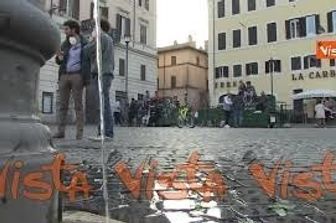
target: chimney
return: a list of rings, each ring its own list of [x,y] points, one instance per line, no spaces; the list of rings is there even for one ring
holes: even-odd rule
[[[208,45],[209,43],[207,39],[205,42],[204,40],[204,45],[205,51],[208,51]]]

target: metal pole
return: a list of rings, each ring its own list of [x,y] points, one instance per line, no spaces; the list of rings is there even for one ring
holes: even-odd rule
[[[212,85],[213,91],[213,96],[216,101],[217,101],[216,94],[215,84],[216,82],[216,63],[215,65],[216,57],[215,59],[216,55],[215,53],[216,49],[216,38],[215,21],[215,14],[216,12],[215,8],[216,0],[213,0],[213,6],[212,4],[213,14],[213,22],[212,27],[213,25],[213,34],[212,32],[213,38],[213,70],[213,81]]]
[[[53,0],[50,0],[50,7],[49,12],[50,18],[52,18],[53,12]]]
[[[129,49],[129,43],[127,40],[126,45],[126,67],[125,82],[125,86],[126,100],[127,104],[129,102],[128,91],[128,77],[129,71],[128,60],[129,54],[128,56],[129,52],[128,53]]]
[[[274,79],[273,81],[274,77],[273,79],[274,67],[274,63],[273,58],[271,58],[270,62],[270,66],[271,70],[270,68],[271,72],[271,95],[274,96],[274,86],[273,88],[274,84]]]

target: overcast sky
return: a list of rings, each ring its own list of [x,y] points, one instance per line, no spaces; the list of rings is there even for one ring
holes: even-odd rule
[[[157,43],[158,47],[168,46],[173,44],[174,40],[178,40],[178,43],[187,42],[189,33],[193,38],[197,42],[197,46],[204,46],[204,41],[208,39],[208,21],[207,0],[157,0]]]

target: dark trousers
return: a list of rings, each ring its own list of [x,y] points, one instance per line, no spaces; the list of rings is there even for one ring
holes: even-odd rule
[[[67,120],[67,117],[69,102],[70,95],[71,93],[74,100],[75,106],[76,118],[77,136],[83,136],[84,123],[83,106],[82,102],[83,84],[82,76],[79,74],[63,74],[60,78],[59,85],[60,103],[60,107],[59,109],[60,113],[58,129],[59,132],[64,134]]]
[[[231,111],[225,111],[225,125],[229,125],[229,123],[231,116]]]
[[[110,95],[109,95],[112,82],[113,78],[113,74],[104,74],[102,78],[102,88],[103,104],[104,128],[105,136],[109,137],[113,137],[114,134],[113,129],[113,119],[111,106],[110,101]],[[99,99],[98,79],[96,76],[95,81],[95,87],[97,94],[96,94]],[[99,136],[101,134],[100,129],[100,124],[98,124],[98,132]]]
[[[121,121],[121,116],[120,112],[114,112],[114,120],[116,125],[121,125],[122,124]]]

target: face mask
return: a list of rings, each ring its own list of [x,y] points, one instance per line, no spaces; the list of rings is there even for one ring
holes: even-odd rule
[[[74,37],[70,37],[69,40],[70,44],[74,46],[75,45],[77,44],[77,39]]]

